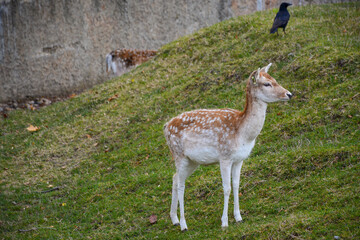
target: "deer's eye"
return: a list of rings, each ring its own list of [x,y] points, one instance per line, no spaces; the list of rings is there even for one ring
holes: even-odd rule
[[[271,87],[271,84],[269,83],[264,83],[263,85],[266,87]]]

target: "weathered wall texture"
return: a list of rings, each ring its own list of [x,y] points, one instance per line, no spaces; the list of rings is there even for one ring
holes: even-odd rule
[[[90,87],[107,79],[105,75],[105,56],[112,50],[120,48],[155,49],[179,37],[190,33],[228,18],[278,6],[282,0],[134,0],[58,0],[54,1],[44,0],[1,0],[0,5],[0,102],[30,97],[66,95]],[[342,0],[288,0],[296,5],[315,3],[339,2]]]

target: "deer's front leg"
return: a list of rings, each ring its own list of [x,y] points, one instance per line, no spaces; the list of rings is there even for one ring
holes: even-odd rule
[[[229,198],[231,190],[231,170],[232,164],[228,161],[220,161],[220,167],[222,179],[224,195],[224,206],[222,218],[221,217],[222,223],[222,227],[228,227],[228,206]]]
[[[232,169],[232,181],[233,185],[234,203],[234,216],[236,221],[238,222],[242,221],[242,219],[239,208],[239,185],[240,179],[241,169],[243,162],[242,160],[241,162],[237,162],[233,164]]]

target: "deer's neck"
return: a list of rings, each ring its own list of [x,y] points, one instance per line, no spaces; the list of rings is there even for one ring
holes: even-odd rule
[[[260,133],[262,129],[264,124],[267,106],[267,103],[253,97],[252,96],[249,91],[247,91],[246,98],[246,103],[245,108],[243,112],[242,121],[240,122],[239,131],[239,137],[246,140],[247,141],[252,141],[256,139],[256,138]]]

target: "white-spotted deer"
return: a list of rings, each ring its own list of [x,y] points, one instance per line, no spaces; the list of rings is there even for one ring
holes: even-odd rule
[[[187,229],[184,213],[184,199],[185,181],[198,166],[219,163],[224,193],[224,207],[222,217],[222,227],[228,227],[228,203],[231,190],[231,176],[232,180],[234,199],[234,215],[237,222],[242,221],[239,208],[239,185],[241,168],[244,160],[248,157],[263,126],[265,119],[267,104],[271,102],[291,100],[292,94],[280,85],[267,73],[271,64],[252,73],[248,80],[246,90],[246,101],[245,108],[242,112],[237,110],[229,109],[216,109],[212,110],[202,109],[183,113],[167,122],[164,126],[164,133],[173,158],[176,166],[176,173],[173,177],[172,198],[170,215],[173,225],[180,225],[182,231]],[[178,202],[180,206],[180,223],[177,216],[177,212]]]
[[[156,55],[157,51],[153,50],[147,50],[119,49],[113,51],[106,55],[106,70],[107,74],[111,70],[112,70],[114,74],[118,76],[122,74],[127,71],[131,67],[139,65],[147,61]]]

